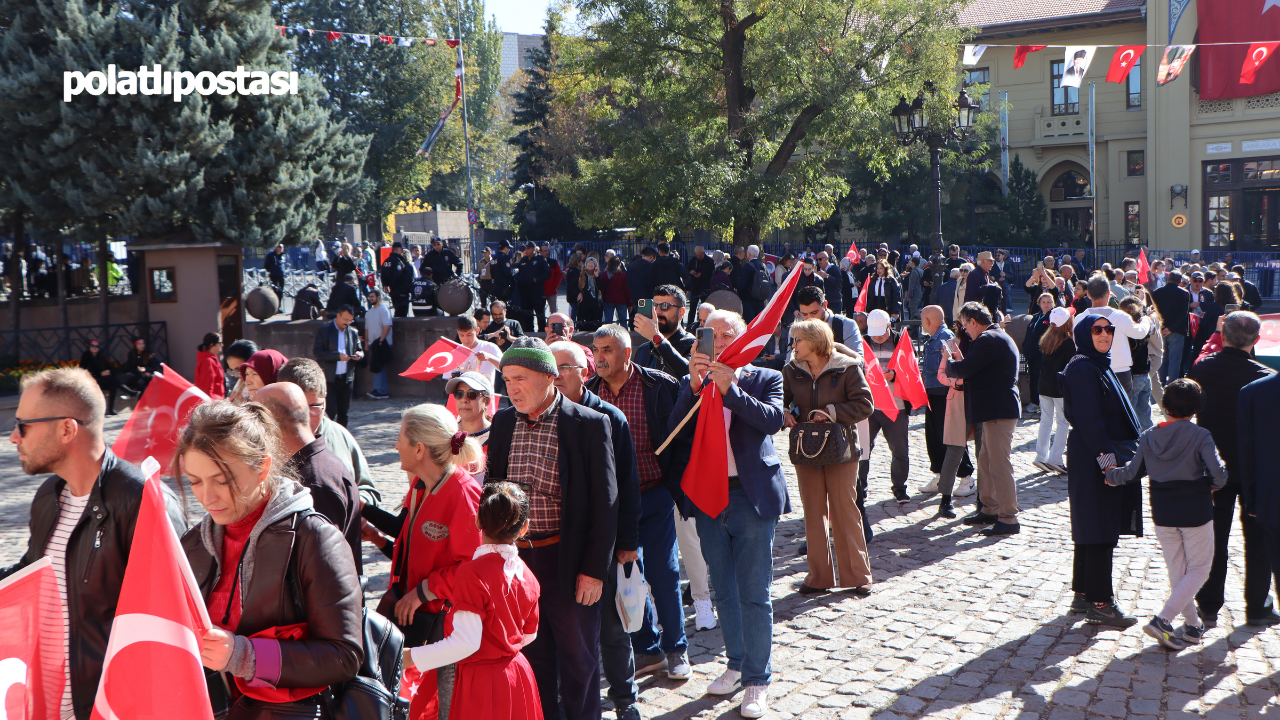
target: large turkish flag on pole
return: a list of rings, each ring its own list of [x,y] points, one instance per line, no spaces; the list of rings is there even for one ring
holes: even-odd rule
[[[692,453],[680,486],[692,502],[710,517],[718,517],[728,504],[727,429],[723,412],[723,398],[714,382],[703,382],[700,394],[701,399]],[[762,312],[750,323],[743,334],[732,341],[717,357],[717,361],[735,369],[744,367],[757,357],[780,323],[789,303],[802,272],[792,272],[769,301]]]
[[[149,457],[142,467],[146,481],[91,718],[95,720],[117,720],[137,718],[181,718],[195,720],[213,720],[201,657],[201,638],[211,626],[207,611],[176,533],[168,517],[157,462]]]
[[[42,663],[40,626],[42,598],[58,595],[52,562],[47,556],[0,582],[0,665],[0,716],[12,720],[58,720],[61,698],[65,680],[65,669],[61,661],[63,650],[59,645],[51,655],[59,659],[57,667],[44,667]]]
[[[1280,62],[1268,60],[1269,48],[1259,46],[1280,41],[1280,3],[1275,0],[1198,0],[1198,37],[1200,57],[1200,99],[1205,100],[1245,97],[1269,94],[1280,90]],[[1211,43],[1240,43],[1228,45],[1215,45]]]
[[[209,396],[166,365],[162,365],[162,371],[155,374],[112,447],[112,453],[137,466],[149,457],[155,458],[163,471],[168,469],[179,439],[179,433],[187,423],[191,413],[198,404],[210,400]]]

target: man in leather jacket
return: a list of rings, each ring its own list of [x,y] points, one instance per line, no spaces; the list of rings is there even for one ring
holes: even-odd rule
[[[680,289],[672,285],[660,285],[653,290],[652,303],[654,307],[653,319],[637,314],[635,318],[635,330],[650,340],[636,348],[633,360],[635,364],[649,369],[662,371],[676,378],[683,377],[688,374],[688,360],[697,338],[683,328],[687,310],[685,295]]]
[[[105,399],[90,373],[78,367],[42,371],[25,377],[16,416],[17,426],[9,436],[28,475],[53,473],[38,490],[32,502],[29,548],[17,564],[0,570],[0,580],[47,556],[52,559],[56,573],[63,579],[59,584],[60,605],[42,607],[42,640],[66,647],[67,686],[63,689],[61,718],[73,713],[78,720],[88,720],[98,688],[111,627],[115,615],[145,481],[140,469],[112,454],[102,437]],[[164,485],[170,518],[179,535],[187,529],[184,515],[172,491]]]

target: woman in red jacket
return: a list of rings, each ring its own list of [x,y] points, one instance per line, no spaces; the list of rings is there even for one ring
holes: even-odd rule
[[[404,411],[397,446],[402,468],[413,478],[402,510],[396,517],[371,505],[364,506],[361,515],[377,528],[395,538],[391,548],[392,565],[390,587],[378,610],[395,621],[404,634],[406,648],[437,642],[452,631],[449,602],[454,602],[454,575],[459,565],[471,560],[482,539],[476,520],[481,487],[463,468],[483,465],[484,456],[479,442],[459,430],[456,420],[443,405],[423,404]],[[447,717],[454,669],[452,665],[440,668],[437,675],[425,674],[414,697],[412,717],[419,717],[419,710],[435,703],[439,687],[439,717]]]
[[[225,383],[225,376],[219,356],[223,348],[223,341],[220,334],[211,332],[205,335],[202,343],[198,348],[197,360],[194,376],[194,385],[208,395],[211,400],[221,399],[226,396]]]

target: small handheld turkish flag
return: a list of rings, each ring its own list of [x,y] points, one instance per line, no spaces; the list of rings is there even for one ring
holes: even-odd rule
[[[13,720],[58,720],[61,697],[66,680],[61,643],[52,653],[41,653],[41,608],[51,595],[54,599],[55,612],[60,612],[56,605],[58,593],[51,558],[44,557],[0,583],[0,625],[5,629],[0,635],[0,716]],[[57,657],[56,667],[43,667],[42,658]]]
[[[922,379],[917,358],[908,333],[903,332],[900,340],[890,360],[890,369],[894,371],[894,395],[911,404],[912,409],[918,409],[928,403],[927,393]]]
[[[186,425],[191,413],[197,405],[210,399],[208,395],[163,363],[162,370],[154,375],[112,447],[112,453],[135,465],[140,465],[147,457],[154,457],[164,470],[169,468],[173,453],[177,446],[180,431]]]
[[[205,605],[167,512],[157,462],[149,457],[141,467],[149,478],[145,483],[119,599],[103,662],[101,676],[91,716],[92,720],[161,717],[213,720],[201,657],[201,638],[212,627]]]
[[[471,356],[472,350],[456,342],[442,337],[428,348],[409,368],[400,374],[403,377],[428,381],[458,367]]]
[[[1269,42],[1267,43],[1254,43],[1250,45],[1241,69],[1239,82],[1243,84],[1252,84],[1255,80],[1259,69],[1270,57],[1273,52],[1280,46],[1280,42]]]
[[[1127,45],[1117,48],[1106,77],[1106,82],[1120,83],[1124,82],[1131,71],[1139,61],[1146,45]]]
[[[891,421],[895,421],[899,412],[892,393],[874,352],[868,341],[863,337],[864,351],[863,356],[866,369],[866,378],[871,391],[875,409],[884,413]]]
[[[854,309],[855,313],[861,312],[865,312],[867,301],[868,289],[870,286],[873,278],[869,275],[864,281],[860,294],[855,304]]]
[[[860,254],[856,246],[856,241],[851,243],[850,247],[846,254],[846,257],[856,264],[860,261]]]
[[[1145,250],[1140,248],[1139,256],[1136,267],[1139,282],[1143,284],[1149,282],[1150,278],[1149,272],[1150,266],[1145,254]]]

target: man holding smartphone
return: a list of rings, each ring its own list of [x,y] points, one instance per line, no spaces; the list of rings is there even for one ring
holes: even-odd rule
[[[634,319],[636,332],[651,340],[636,349],[634,363],[645,368],[661,371],[679,379],[688,373],[688,358],[694,346],[695,337],[684,329],[684,318],[687,311],[685,293],[674,285],[661,285],[655,288],[653,298],[646,303],[649,312],[637,312]]]
[[[484,339],[494,343],[503,351],[510,347],[513,338],[524,336],[523,330],[518,320],[506,318],[506,303],[500,300],[494,300],[490,306],[492,321],[483,331]]]

